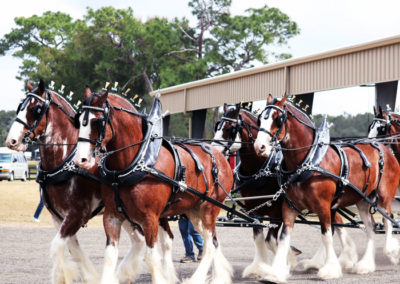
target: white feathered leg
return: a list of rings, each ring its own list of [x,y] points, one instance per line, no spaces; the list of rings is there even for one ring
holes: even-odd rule
[[[323,234],[322,235],[322,239],[325,249],[326,259],[325,263],[323,267],[319,269],[318,276],[319,277],[323,279],[334,279],[338,278],[342,276],[342,272],[340,264],[333,247],[333,237],[332,232],[330,226],[327,231]]]
[[[131,247],[128,253],[124,258],[118,267],[117,273],[119,281],[123,283],[131,281],[133,282],[140,274],[142,270],[144,257],[145,240],[143,235],[139,231],[132,228],[131,224],[126,220],[122,225],[124,229],[128,234],[130,238],[131,242]]]
[[[335,227],[335,231],[338,235],[342,246],[342,250],[340,255],[339,258],[339,262],[343,268],[347,270],[351,270],[357,261],[358,260],[358,256],[356,246],[352,239],[350,237],[348,233],[345,228],[339,227]]]
[[[66,259],[65,251],[69,238],[61,238],[59,231],[52,241],[51,246],[50,252],[53,262],[52,279],[52,283],[64,283],[68,284],[73,282],[78,276],[78,269],[77,264],[73,262]]]
[[[172,257],[172,245],[173,239],[169,236],[168,232],[164,230],[164,228],[160,226],[159,229],[159,234],[160,240],[163,256],[163,268],[164,274],[168,281],[168,283],[176,283],[178,280],[173,262]]]
[[[393,231],[393,226],[391,222],[388,219],[384,218],[385,231],[386,237],[386,242],[383,250],[385,255],[387,255],[390,260],[392,264],[398,264],[399,262],[400,253],[399,244],[398,240],[394,238],[392,233]]]
[[[367,247],[365,251],[364,255],[360,261],[354,266],[353,271],[358,274],[364,274],[369,273],[375,271],[375,256],[374,235],[373,226],[370,218],[369,209],[369,205],[365,201],[361,201],[357,204],[360,216],[364,224],[367,236]]]
[[[254,243],[255,249],[255,253],[254,258],[252,263],[245,268],[242,274],[243,279],[244,278],[257,278],[261,277],[265,268],[264,266],[268,263],[268,259],[267,248],[266,244],[264,240],[264,236],[262,228],[258,228],[257,230],[253,230]]]
[[[87,256],[81,248],[77,239],[76,235],[70,237],[67,244],[74,261],[76,261],[78,265],[81,272],[82,280],[85,283],[98,283],[99,279],[99,275],[94,266],[92,262]]]

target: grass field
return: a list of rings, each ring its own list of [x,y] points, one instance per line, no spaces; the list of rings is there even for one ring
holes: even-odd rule
[[[11,182],[2,180],[4,181],[0,181],[0,226],[37,226],[44,227],[53,226],[50,215],[46,208],[44,208],[40,217],[40,223],[37,223],[32,220],[33,215],[39,202],[39,185],[33,180],[24,182],[20,181],[15,181]],[[88,226],[102,226],[102,216],[97,216],[88,223]]]

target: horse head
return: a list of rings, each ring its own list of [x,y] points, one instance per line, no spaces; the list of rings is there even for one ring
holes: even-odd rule
[[[88,86],[85,90],[85,100],[82,106],[75,116],[75,127],[79,128],[79,134],[76,153],[73,161],[79,166],[88,169],[94,166],[95,162],[95,157],[99,154],[95,151],[105,151],[106,145],[112,138],[112,133],[113,133],[110,120],[110,105],[108,102],[108,92],[107,90],[102,93],[92,93]]]
[[[39,138],[45,132],[47,125],[47,115],[50,104],[50,96],[42,79],[37,87],[33,88],[28,82],[27,87],[28,91],[24,100],[19,105],[17,109],[17,116],[12,124],[6,140],[6,145],[11,149],[21,151],[26,150],[26,143]]]
[[[390,116],[389,114],[382,110],[382,109],[379,105],[379,112],[374,106],[374,118],[372,122],[369,127],[368,136],[368,138],[375,138],[375,137],[388,135],[390,132],[391,123]]]
[[[242,118],[240,115],[240,105],[235,105],[229,106],[226,104],[224,104],[224,113],[220,121],[216,122],[215,129],[214,140],[217,140],[211,144],[219,150],[224,153],[228,151],[233,152],[238,151],[241,147],[241,142],[240,129],[242,126]]]
[[[273,148],[273,144],[279,142],[285,137],[286,133],[286,127],[287,113],[285,107],[286,95],[280,100],[272,99],[272,95],[268,95],[267,100],[267,105],[260,115],[259,118],[259,124],[260,128],[258,133],[257,138],[254,144],[255,151],[261,156],[265,157],[269,156]]]

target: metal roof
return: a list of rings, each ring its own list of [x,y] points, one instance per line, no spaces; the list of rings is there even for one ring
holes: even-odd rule
[[[400,80],[400,35],[392,37],[308,56],[286,60],[276,63],[248,69],[166,88],[154,91],[150,95],[154,96],[156,93],[160,93],[164,109],[168,109],[172,113],[183,112],[219,106],[225,103],[237,103],[241,101],[251,101],[264,99],[270,93],[277,98],[285,93],[290,94],[300,94],[332,89],[397,80]]]

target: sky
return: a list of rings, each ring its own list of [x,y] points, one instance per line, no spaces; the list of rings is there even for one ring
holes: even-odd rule
[[[292,54],[294,58],[306,56],[331,50],[381,39],[400,34],[400,1],[395,0],[265,0],[233,0],[231,10],[232,14],[243,14],[247,8],[259,8],[266,4],[271,7],[277,7],[297,23],[301,31],[299,35],[289,40],[289,48],[283,47],[273,47],[277,50],[288,52]],[[96,9],[103,6],[112,6],[116,8],[123,8],[132,7],[136,17],[144,21],[148,18],[156,16],[169,18],[178,17],[185,17],[191,19],[191,13],[186,0],[57,0],[39,0],[35,1],[25,0],[13,0],[2,6],[2,17],[0,17],[0,33],[1,37],[15,27],[14,18],[22,16],[29,17],[35,14],[40,15],[49,10],[67,13],[76,19],[81,18],[86,12],[87,6]],[[346,112],[352,114],[371,112],[374,101],[374,87],[364,88],[357,87],[316,93],[314,100],[313,113],[336,115]],[[8,54],[0,57],[0,75],[3,91],[0,95],[0,110],[14,110],[23,96],[23,83],[15,79],[21,61]]]

